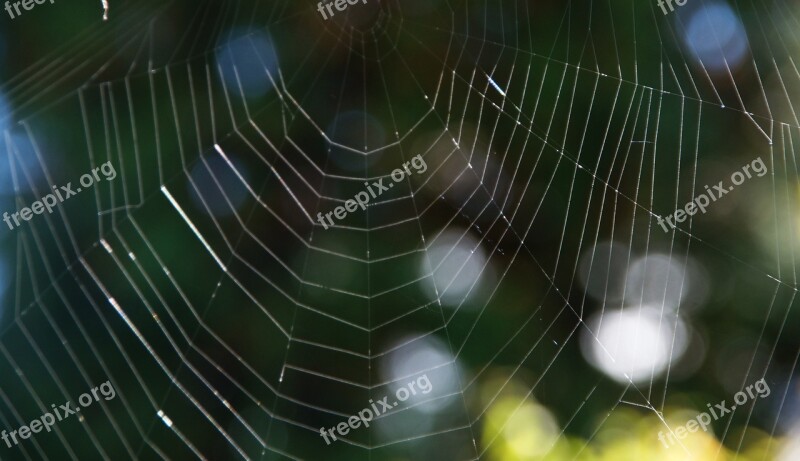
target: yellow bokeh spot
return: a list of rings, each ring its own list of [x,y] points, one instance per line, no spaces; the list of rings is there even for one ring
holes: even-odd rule
[[[754,428],[745,428],[737,426],[728,429],[726,440],[736,449],[729,448],[717,439],[710,426],[706,432],[692,423],[692,433],[685,424],[699,415],[695,409],[666,409],[664,422],[655,412],[649,412],[631,407],[619,406],[596,422],[597,428],[590,440],[565,435],[552,413],[544,406],[530,397],[521,383],[505,383],[504,391],[498,392],[495,380],[492,387],[491,400],[486,401],[489,405],[483,419],[481,439],[490,460],[501,461],[742,461],[784,461],[777,456],[783,445],[782,441]]]

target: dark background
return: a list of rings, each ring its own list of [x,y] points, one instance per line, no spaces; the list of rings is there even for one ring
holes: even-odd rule
[[[797,7],[785,2],[691,2],[665,17],[653,1],[415,1],[359,3],[325,22],[310,1],[115,1],[106,24],[98,0],[38,5],[15,20],[0,16],[1,204],[11,213],[108,160],[119,176],[71,199],[52,215],[38,216],[14,231],[0,229],[3,287],[0,348],[0,423],[10,431],[109,379],[119,397],[94,406],[11,449],[0,445],[1,459],[495,459],[499,460],[794,459],[791,441],[797,413],[796,361],[797,133]],[[656,309],[665,331],[677,322],[685,326],[686,345],[666,348],[671,365],[660,370],[646,330],[618,330],[623,350],[633,347],[654,370],[629,382],[591,359],[598,320],[645,307]],[[327,447],[317,432],[334,426],[423,372],[429,376],[435,391]],[[688,451],[662,448],[656,434],[676,427],[763,377],[773,392],[683,441]],[[429,169],[394,188],[365,212],[353,212],[334,230],[314,225],[318,212],[326,213],[419,153]],[[760,156],[770,173],[748,181],[674,232],[664,233],[655,222]],[[677,274],[678,270],[680,303],[666,307]],[[613,241],[620,254],[611,258],[595,245]],[[606,289],[599,295],[586,290],[586,278]],[[638,276],[647,282],[626,288],[625,281]],[[165,190],[180,204],[186,219],[172,206]]]

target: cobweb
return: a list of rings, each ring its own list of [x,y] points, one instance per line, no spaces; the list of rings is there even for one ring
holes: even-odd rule
[[[6,210],[14,211],[108,161],[118,173],[5,235],[7,286],[2,321],[0,423],[11,431],[108,379],[118,394],[11,448],[0,446],[2,459],[425,459],[795,459],[782,442],[795,433],[797,337],[796,285],[798,88],[798,10],[791,2],[691,1],[665,16],[656,2],[595,0],[577,2],[368,0],[324,21],[311,2],[114,2],[111,19],[78,35],[2,87]],[[657,437],[763,377],[773,390],[769,398],[753,399],[716,423],[706,437],[664,449]],[[770,173],[749,181],[667,233],[656,222],[760,156]],[[319,435],[425,374],[432,388],[328,445]],[[317,220],[382,178],[395,186],[328,229]],[[395,183],[389,174],[418,155],[427,166]]]

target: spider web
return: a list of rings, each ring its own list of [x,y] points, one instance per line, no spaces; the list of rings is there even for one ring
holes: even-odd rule
[[[746,33],[746,56],[734,66],[727,51],[699,60],[686,43],[695,18],[721,2],[697,2],[664,16],[655,2],[390,1],[350,5],[347,11],[324,22],[311,3],[283,2],[117,3],[110,21],[75,38],[2,88],[13,104],[4,123],[8,210],[17,209],[106,162],[116,165],[117,179],[102,182],[7,235],[10,280],[2,319],[0,421],[10,431],[109,379],[119,397],[98,404],[1,454],[14,459],[587,459],[608,443],[607,433],[631,415],[652,423],[628,457],[655,460],[657,431],[672,432],[676,423],[670,416],[673,395],[696,388],[706,400],[682,405],[700,411],[765,376],[772,389],[771,399],[744,406],[715,425],[716,445],[700,449],[687,443],[669,452],[679,460],[750,456],[753,436],[769,446],[758,459],[769,459],[793,421],[793,379],[799,347],[793,339],[795,289],[796,100],[800,74],[792,57],[798,45],[796,8],[787,2],[731,2]],[[626,312],[642,316],[646,308],[657,311],[658,333],[669,340],[665,368],[609,376],[588,366],[580,347],[594,347],[613,364],[627,352],[605,342],[601,327]],[[766,177],[746,183],[717,204],[665,234],[656,222],[759,155],[770,169]],[[433,388],[327,446],[318,431],[331,428],[425,373]],[[316,218],[324,215],[419,154],[427,166],[328,230]],[[503,458],[514,431],[533,419],[537,431],[518,435],[544,447],[525,456]],[[691,377],[698,369],[725,368],[718,386]],[[721,330],[747,337],[731,350]],[[730,38],[714,29],[712,51]],[[681,335],[696,338],[684,348]]]

